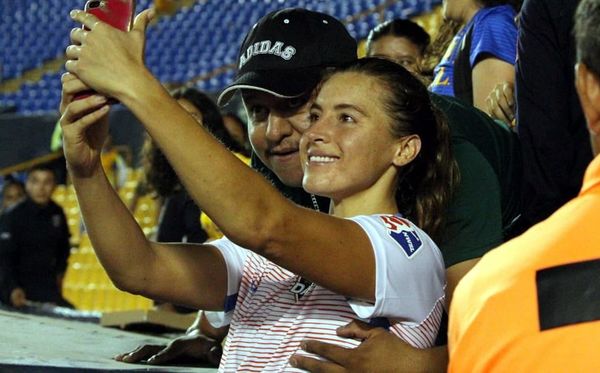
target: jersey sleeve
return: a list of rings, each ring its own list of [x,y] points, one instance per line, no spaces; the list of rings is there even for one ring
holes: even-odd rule
[[[248,251],[235,244],[225,237],[209,243],[218,249],[225,260],[227,271],[227,296],[225,300],[224,308],[224,312],[218,312],[206,311],[205,315],[210,324],[216,328],[222,327],[230,323],[236,303],[243,272],[245,262],[248,255]]]
[[[375,215],[371,216],[360,216],[350,219],[360,225],[367,234],[371,242],[375,257],[376,273],[376,286],[375,303],[371,304],[363,301],[351,299],[349,303],[356,314],[362,318],[386,317],[400,320],[404,323],[418,325],[428,318],[431,313],[438,308],[445,298],[445,271],[441,252],[432,240],[421,230],[408,220],[392,215]]]
[[[502,6],[491,9],[483,9],[484,13],[474,26],[471,43],[470,60],[471,67],[474,67],[476,63],[480,60],[483,54],[490,54],[499,59],[512,65],[516,64],[517,34],[517,28],[514,19],[514,14],[510,10],[510,6]]]

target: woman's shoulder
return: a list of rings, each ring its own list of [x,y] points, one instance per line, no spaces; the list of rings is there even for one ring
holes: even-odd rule
[[[433,246],[437,248],[435,244],[427,234],[413,222],[399,214],[374,214],[368,215],[356,216],[350,219],[359,224],[370,237],[373,244],[378,245],[382,244],[386,245],[391,243],[399,245],[410,258],[419,248],[426,246]]]
[[[402,215],[403,214],[382,214],[360,215],[348,218],[362,225],[366,225],[370,226],[374,228],[383,229],[390,229],[394,230],[401,229],[417,229],[420,231],[419,227],[414,223]]]
[[[516,27],[515,19],[516,15],[516,12],[512,6],[508,5],[500,5],[491,7],[483,8],[475,14],[474,20],[475,24],[479,24],[492,22],[505,23],[510,23]]]

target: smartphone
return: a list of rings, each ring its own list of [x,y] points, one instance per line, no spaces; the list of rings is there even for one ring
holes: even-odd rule
[[[131,29],[133,22],[135,10],[135,0],[88,0],[85,4],[84,11],[94,15],[100,20],[114,27],[123,31],[128,31]],[[75,96],[75,100],[86,98],[96,93],[92,90],[81,92]],[[112,99],[108,102],[113,104],[118,102]],[[85,26],[81,26],[86,30]]]

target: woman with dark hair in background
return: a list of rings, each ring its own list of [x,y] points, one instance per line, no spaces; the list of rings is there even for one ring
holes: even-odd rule
[[[390,59],[411,71],[417,72],[421,72],[421,61],[426,49],[430,42],[430,36],[425,30],[413,21],[406,19],[394,19],[379,25],[370,31],[366,43],[367,55],[373,57],[380,57]]]
[[[445,54],[434,70],[434,80],[430,87],[431,91],[439,94],[457,97],[484,111],[488,108],[486,100],[497,84],[507,82],[514,83],[515,75],[517,28],[515,20],[521,1],[517,0],[444,0],[443,5],[444,18],[465,25],[456,35],[447,49]]]
[[[244,156],[248,158],[251,156],[251,146],[249,142],[248,132],[246,123],[236,114],[232,112],[228,112],[223,114],[223,120],[225,127],[231,136],[238,146],[237,149],[232,148],[231,150]]]
[[[144,175],[139,190],[135,192],[138,196],[143,194],[154,193],[162,200],[162,206],[158,225],[157,242],[191,242],[202,243],[209,237],[200,224],[201,211],[191,199],[181,184],[180,180],[165,156],[151,138],[147,137],[142,151]],[[225,128],[219,109],[213,101],[205,94],[193,88],[181,88],[170,93],[186,111],[229,149],[238,149],[237,145]]]

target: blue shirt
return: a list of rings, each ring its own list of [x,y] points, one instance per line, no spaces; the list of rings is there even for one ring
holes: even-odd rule
[[[482,8],[475,15],[457,34],[453,39],[441,61],[434,70],[434,80],[430,86],[430,90],[435,93],[454,97],[454,64],[469,29],[473,28],[469,58],[471,69],[481,58],[482,54],[487,54],[513,65],[516,63],[517,29],[514,19],[516,15],[514,8],[508,4],[494,7]]]

